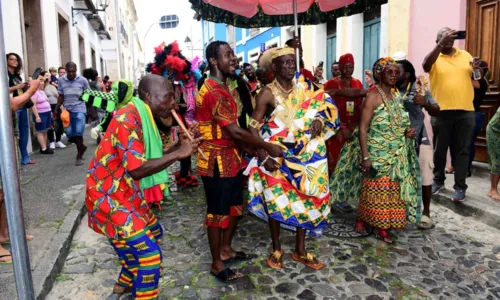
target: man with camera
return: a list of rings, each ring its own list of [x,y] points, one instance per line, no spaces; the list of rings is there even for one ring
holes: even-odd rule
[[[468,169],[469,147],[475,124],[475,118],[473,101],[474,95],[474,90],[472,76],[473,69],[472,65],[473,57],[467,52],[453,46],[456,39],[465,38],[465,32],[458,32],[446,27],[439,30],[435,46],[423,61],[423,68],[430,76],[430,83],[432,96],[439,104],[441,110],[440,115],[433,120],[434,142],[434,182],[432,188],[433,194],[437,193],[444,187],[446,158],[448,149],[452,140],[454,144],[451,155],[455,158],[454,166],[455,170],[455,180],[453,201],[460,202],[465,201],[465,193],[467,188],[466,179]]]

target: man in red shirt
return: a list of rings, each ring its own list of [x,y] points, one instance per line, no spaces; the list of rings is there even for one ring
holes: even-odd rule
[[[225,267],[224,263],[230,261],[239,261],[248,260],[255,257],[234,250],[231,245],[236,230],[238,219],[243,215],[243,192],[241,186],[242,179],[241,166],[241,156],[237,146],[238,142],[250,148],[263,148],[273,157],[281,157],[283,153],[280,147],[265,142],[239,127],[237,123],[238,119],[238,105],[231,95],[226,79],[235,72],[237,65],[233,51],[227,42],[215,41],[208,45],[206,49],[206,58],[209,64],[210,75],[205,81],[199,92],[196,103],[197,109],[197,119],[203,140],[200,147],[208,159],[198,156],[197,171],[202,178],[207,200],[207,214],[205,223],[208,227],[208,236],[212,258],[211,274],[223,282],[233,282],[243,276]]]
[[[177,148],[162,156],[161,140],[153,117],[168,118],[174,105],[174,90],[171,82],[158,75],[146,75],[139,84],[139,95],[141,99],[135,98],[123,108],[117,111],[110,124],[89,165],[86,182],[86,202],[89,226],[95,231],[107,237],[117,253],[123,266],[118,280],[113,290],[114,297],[119,297],[122,293],[132,292],[134,299],[157,299],[162,253],[159,245],[163,230],[150,210],[141,185],[142,180],[150,176],[155,176],[177,160],[190,156],[198,147],[200,139],[191,142],[183,139]],[[160,154],[158,158],[147,159],[154,146],[160,146]],[[157,143],[150,142],[157,136]]]

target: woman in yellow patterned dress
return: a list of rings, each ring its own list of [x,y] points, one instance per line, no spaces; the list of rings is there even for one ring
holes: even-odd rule
[[[396,62],[390,58],[381,58],[375,65],[374,70],[380,80],[375,90],[368,95],[362,109],[359,131],[359,138],[362,162],[360,168],[365,175],[363,180],[356,229],[361,232],[367,230],[363,227],[367,224],[373,227],[376,235],[387,243],[393,243],[387,231],[392,228],[401,229],[406,227],[407,219],[414,223],[419,222],[421,197],[418,191],[419,185],[419,178],[418,161],[414,145],[416,133],[414,129],[410,128],[410,122],[400,98],[392,92],[400,74]]]

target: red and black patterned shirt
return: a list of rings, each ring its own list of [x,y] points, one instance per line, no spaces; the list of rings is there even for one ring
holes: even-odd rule
[[[235,177],[241,169],[241,158],[235,142],[224,129],[225,126],[232,124],[237,124],[238,116],[238,106],[229,91],[228,86],[215,78],[209,77],[200,90],[196,102],[196,111],[200,132],[203,139],[200,148],[207,156],[208,160],[202,159],[204,158],[198,155],[197,168],[197,172],[201,176],[213,177],[216,163],[221,177]]]

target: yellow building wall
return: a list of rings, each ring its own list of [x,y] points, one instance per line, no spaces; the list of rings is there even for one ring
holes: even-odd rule
[[[416,0],[388,0],[388,10],[389,14],[388,27],[388,53],[391,57],[396,51],[402,51],[408,53],[409,46],[410,8],[411,1],[418,1]]]
[[[313,31],[312,26],[302,26],[301,29],[301,39],[303,50],[303,57],[305,68],[308,69],[312,71],[312,67],[315,66],[314,62],[312,61],[313,59],[313,40],[312,35],[313,37]]]

